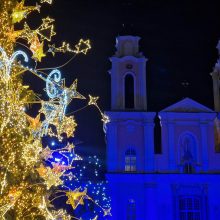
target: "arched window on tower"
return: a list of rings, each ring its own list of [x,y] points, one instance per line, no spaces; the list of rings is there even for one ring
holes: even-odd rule
[[[135,172],[136,170],[136,154],[135,150],[131,149],[128,149],[125,153],[125,171],[128,172]]]
[[[135,107],[134,100],[134,79],[132,75],[131,74],[127,74],[125,77],[125,108],[129,109],[133,109]]]
[[[131,199],[128,200],[127,209],[127,220],[136,220],[136,205],[135,200]]]

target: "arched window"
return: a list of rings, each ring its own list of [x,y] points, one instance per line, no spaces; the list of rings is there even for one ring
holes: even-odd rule
[[[127,220],[136,220],[136,205],[135,200],[131,199],[128,200],[127,209]]]
[[[135,172],[136,170],[136,154],[135,150],[131,149],[128,149],[125,153],[125,171],[128,172]]]
[[[134,79],[132,75],[131,74],[127,74],[125,77],[125,108],[132,109],[135,107],[134,104]]]
[[[198,196],[180,196],[179,201],[179,220],[201,220],[202,218],[201,200],[202,199]]]
[[[180,162],[183,168],[182,172],[183,171],[185,173],[192,173],[195,171],[195,167],[197,164],[197,154],[196,149],[197,149],[195,137],[191,134],[190,133],[186,133],[180,137]]]

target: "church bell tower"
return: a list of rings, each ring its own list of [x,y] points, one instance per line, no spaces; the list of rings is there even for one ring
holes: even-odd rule
[[[112,206],[112,214],[117,219],[123,220],[127,219],[128,213],[136,213],[138,219],[145,219],[144,213],[129,211],[136,205],[144,208],[144,198],[135,189],[140,183],[140,187],[143,187],[141,182],[137,180],[137,173],[140,179],[143,173],[150,173],[154,172],[154,122],[155,112],[147,112],[146,68],[146,59],[139,50],[139,42],[140,38],[136,36],[119,36],[116,40],[116,52],[114,56],[109,59],[112,63],[112,67],[109,72],[111,77],[111,111],[106,112],[110,120],[106,127],[107,149],[107,178],[109,182],[111,190]],[[129,181],[131,187],[127,188],[124,185],[124,181]],[[123,197],[124,209],[119,203]]]

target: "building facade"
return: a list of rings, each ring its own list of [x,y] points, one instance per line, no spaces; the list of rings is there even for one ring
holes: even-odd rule
[[[217,64],[212,74],[215,104],[215,111],[204,106],[188,97],[162,110],[158,113],[161,129],[161,154],[156,154],[154,150],[154,131],[156,112],[147,112],[146,66],[147,60],[139,50],[139,37],[133,36],[118,36],[116,43],[116,54],[110,58],[112,65],[110,72],[111,78],[111,111],[105,113],[111,118],[106,128],[107,150],[107,176],[112,202],[112,219],[117,220],[215,220],[220,219],[220,154],[218,150],[218,131],[219,125],[218,116],[220,95],[219,88],[220,65]]]

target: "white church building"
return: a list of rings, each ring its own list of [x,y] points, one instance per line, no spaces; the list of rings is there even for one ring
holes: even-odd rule
[[[112,66],[110,71],[111,79],[111,111],[106,112],[110,119],[106,128],[107,150],[107,176],[112,204],[112,219],[117,220],[220,220],[220,156],[218,134],[220,127],[218,121],[218,112],[220,112],[220,92],[219,88],[220,66],[220,60],[216,65],[212,74],[214,91],[215,111],[189,98],[184,99],[158,112],[147,112],[146,64],[147,60],[139,51],[139,37],[133,36],[118,36],[116,43],[116,54],[111,58]],[[155,154],[154,137],[155,118],[158,113],[161,129],[161,154]]]

